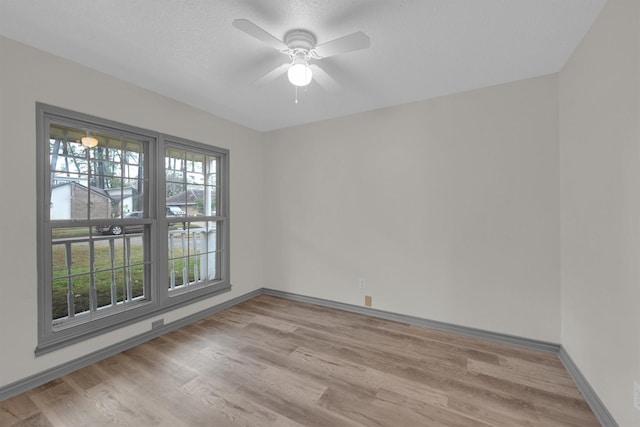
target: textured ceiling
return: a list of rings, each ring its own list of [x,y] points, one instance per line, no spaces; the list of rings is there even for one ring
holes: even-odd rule
[[[272,130],[552,73],[560,70],[605,4],[604,0],[224,0],[0,0],[0,34],[79,63],[217,115],[260,131]],[[320,64],[337,81],[337,87],[326,89],[313,82],[298,94],[299,103],[295,104],[294,88],[284,75],[268,84],[256,85],[251,83],[286,60],[285,56],[231,26],[235,18],[246,18],[281,39],[288,30],[301,27],[314,33],[319,44],[361,30],[371,38],[371,48],[323,59]]]

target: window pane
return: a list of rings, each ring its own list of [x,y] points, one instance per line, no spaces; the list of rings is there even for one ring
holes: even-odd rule
[[[86,313],[90,312],[91,298],[91,294],[90,290],[91,282],[91,274],[83,274],[75,277],[73,281],[73,299],[74,303],[73,307],[73,311],[75,315]]]
[[[52,307],[52,321],[69,317],[68,294],[68,280],[65,278],[51,279]],[[72,300],[71,299],[73,305],[73,298]]]
[[[106,150],[106,153],[103,152],[98,158],[90,161],[90,173],[95,176],[104,176],[108,178],[100,188],[109,188],[117,186],[112,184],[112,180],[122,177],[122,167],[124,166],[121,162],[122,157],[121,154],[117,155],[114,159],[111,154],[120,153],[120,150],[117,151],[113,150]],[[96,151],[102,151],[99,145]]]
[[[70,274],[86,273],[90,271],[90,262],[89,243],[91,236],[91,228],[87,227],[72,227],[68,228],[56,228],[52,229],[52,258],[52,277],[66,277]]]
[[[204,197],[205,199],[204,186],[202,185],[188,185],[187,190],[188,191],[187,204],[191,209],[194,215],[201,216],[205,215],[205,204]]]
[[[167,206],[179,207],[188,216],[217,216],[218,205],[217,201],[220,193],[217,188],[217,177],[218,157],[172,147],[168,147],[165,152],[165,163],[166,189],[165,193]]]
[[[213,186],[205,186],[205,200],[208,204],[210,209],[207,215],[210,216],[217,216],[217,197],[219,193],[218,189]]]
[[[167,205],[184,206],[187,202],[187,198],[186,185],[182,183],[178,183],[166,182],[166,193]]]
[[[186,221],[183,226],[183,222],[171,222],[169,226],[168,249],[169,258],[168,271],[168,286],[170,290],[183,289],[197,285],[202,286],[219,279],[218,271],[216,223],[208,221]]]
[[[144,176],[144,143],[138,141],[97,131],[75,128],[53,123],[50,127],[49,152],[51,195],[50,193],[50,216],[52,220],[87,219],[103,219],[119,217],[134,210],[144,210],[142,199],[147,183]],[[96,145],[88,146],[82,141],[89,136]]]
[[[104,236],[97,234],[89,227],[53,228],[51,241],[52,313],[52,320],[56,321],[81,315],[91,316],[96,310],[108,308],[118,311],[124,310],[128,303],[145,299],[146,291],[146,279],[150,263],[145,253],[145,236],[148,232],[130,235]]]
[[[52,320],[69,317],[73,317],[76,313],[83,311],[89,299],[88,295],[89,285],[87,279],[91,270],[90,254],[91,229],[87,227],[71,227],[69,228],[56,228],[52,229],[51,248],[51,266],[52,286],[51,290],[52,304]]]

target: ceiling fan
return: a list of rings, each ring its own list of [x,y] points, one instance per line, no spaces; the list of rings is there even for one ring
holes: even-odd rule
[[[370,38],[361,31],[355,32],[316,46],[316,39],[312,32],[301,29],[295,29],[286,33],[283,41],[277,38],[252,22],[245,19],[235,19],[232,24],[236,28],[255,38],[289,57],[289,61],[277,67],[260,78],[255,82],[262,84],[273,80],[286,72],[291,83],[297,87],[303,87],[308,85],[314,77],[318,84],[326,88],[334,85],[333,79],[316,63],[309,64],[311,60],[318,60],[340,54],[368,48],[370,44]]]

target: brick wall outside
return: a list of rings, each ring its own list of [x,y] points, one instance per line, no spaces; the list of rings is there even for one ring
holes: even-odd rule
[[[85,188],[74,184],[72,188],[71,205],[71,219],[87,219],[87,207],[89,199],[88,195],[89,191]],[[111,218],[111,200],[97,193],[91,193],[91,200],[92,205],[91,210],[91,218]]]

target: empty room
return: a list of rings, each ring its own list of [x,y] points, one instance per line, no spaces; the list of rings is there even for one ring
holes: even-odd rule
[[[636,0],[175,0],[0,0],[0,198],[3,202],[0,244],[0,426],[607,426],[640,427],[640,1]]]

